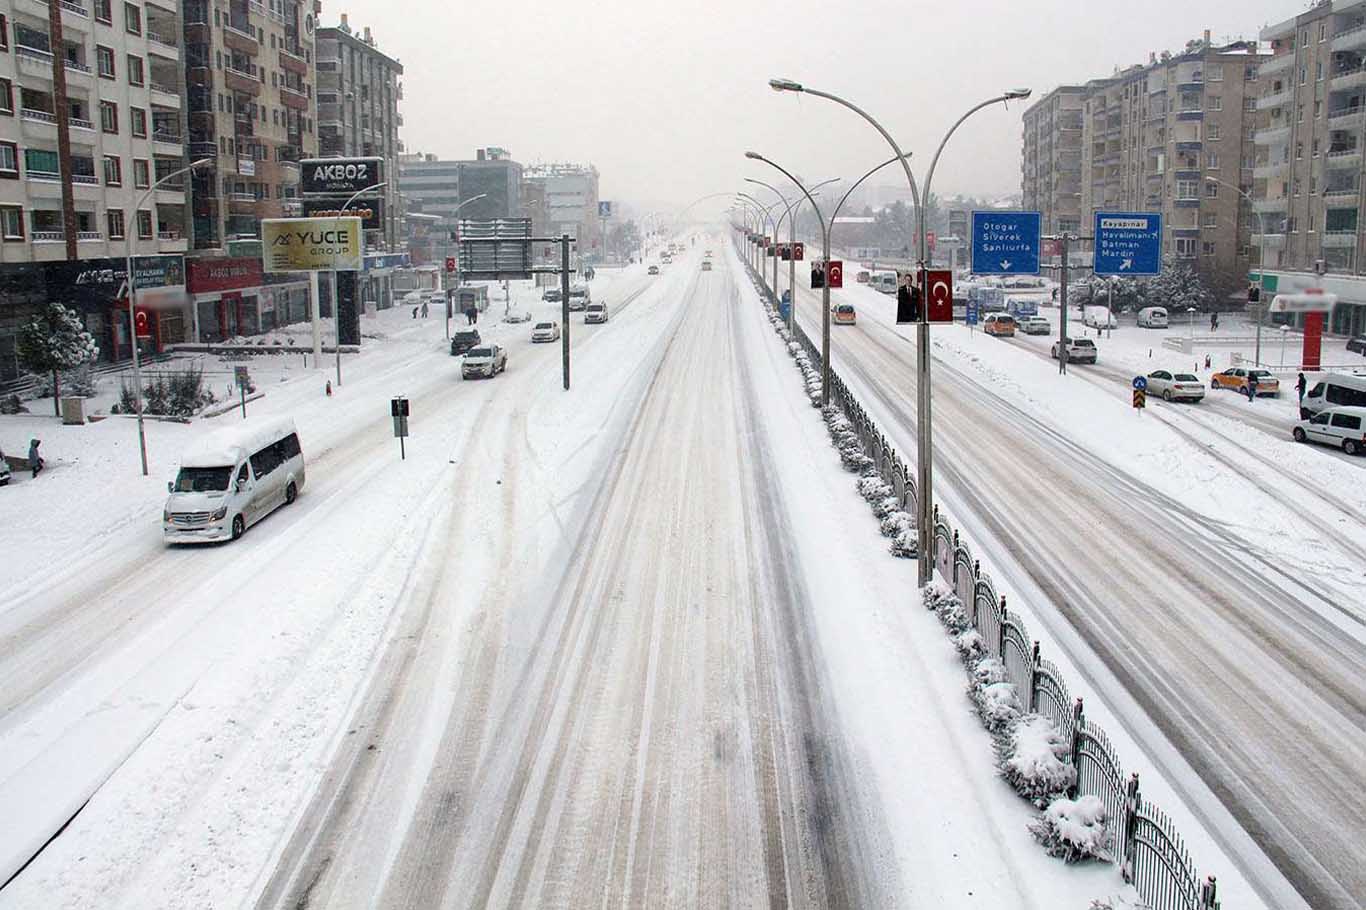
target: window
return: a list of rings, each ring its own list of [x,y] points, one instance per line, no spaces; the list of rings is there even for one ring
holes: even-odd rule
[[[122,210],[111,209],[107,211],[107,218],[108,236],[112,240],[125,238],[125,216]]]
[[[1331,426],[1346,429],[1352,431],[1359,431],[1361,428],[1361,418],[1358,416],[1340,413],[1332,415]]]
[[[1296,160],[1303,160],[1303,142],[1297,142],[1295,146],[1295,156]]]
[[[133,158],[135,188],[144,189],[150,187],[150,166],[148,160]]]
[[[118,132],[118,108],[116,103],[104,100],[100,100],[100,116],[101,128],[103,132],[115,134]]]
[[[25,238],[23,223],[23,212],[22,207],[15,205],[0,206],[0,229],[3,233],[3,240],[8,241],[21,241]]]
[[[1324,71],[1323,64],[1321,61],[1316,64],[1316,81],[1321,82],[1324,78]]]
[[[9,24],[6,16],[0,13],[0,49],[9,50]]]
[[[0,141],[0,178],[15,179],[19,178],[18,163],[18,148],[16,142]]]
[[[136,137],[141,137],[145,138],[147,135],[147,115],[145,109],[133,107],[130,110],[130,117],[132,134]]]
[[[1198,182],[1191,180],[1178,180],[1176,183],[1176,199],[1199,199]]]
[[[1212,169],[1219,169],[1219,161],[1218,154],[1212,152],[1207,154],[1207,168]]]
[[[151,239],[153,235],[153,220],[151,210],[141,209],[137,211],[137,227],[139,239]]]
[[[1211,241],[1204,241],[1202,244],[1202,255],[1209,257],[1210,256],[1214,256],[1216,247],[1215,243]]]
[[[1314,118],[1317,119],[1321,116],[1322,110],[1322,101],[1316,99],[1314,103]]]
[[[1326,36],[1326,23],[1321,21],[1319,28],[1318,41],[1321,42],[1325,40]]]
[[[104,158],[104,178],[106,185],[113,186],[121,186],[121,160],[119,156],[113,155],[106,155]]]
[[[0,78],[0,114],[12,116],[14,112],[13,103],[13,88],[11,80]]]
[[[99,76],[109,79],[115,79],[115,55],[113,49],[106,47],[97,45],[96,49],[97,67]]]
[[[1211,212],[1204,215],[1203,223],[1203,227],[1207,229],[1217,229],[1218,225],[1218,217],[1216,213]]]
[[[127,56],[128,79],[130,85],[141,86],[145,85],[144,72],[144,63],[142,58],[131,54]]]
[[[1366,406],[1366,391],[1359,390],[1339,385],[1328,383],[1325,395],[1327,402],[1335,405]]]
[[[1309,194],[1314,195],[1317,191],[1317,175],[1311,174],[1309,178]]]
[[[112,25],[112,0],[94,0],[94,14],[97,21]]]
[[[1217,198],[1218,195],[1219,185],[1211,181],[1206,181],[1205,186],[1205,196],[1208,198]]]
[[[25,172],[31,177],[35,176],[53,179],[60,179],[60,166],[58,153],[54,151],[35,149],[24,149]]]
[[[1224,72],[1221,64],[1206,65],[1205,72],[1206,80],[1212,82],[1222,82],[1224,78]]]
[[[142,35],[142,13],[141,8],[132,3],[125,2],[124,6],[125,18],[125,25],[128,33],[138,35]]]
[[[1307,80],[1307,66],[1301,66],[1299,73],[1299,83],[1302,85],[1306,84]]]
[[[1222,111],[1222,95],[1208,95],[1209,109],[1213,111]]]
[[[1311,157],[1316,158],[1319,156],[1320,150],[1320,140],[1317,138],[1313,138],[1311,146]]]
[[[1220,125],[1217,123],[1209,123],[1207,127],[1206,139],[1210,141],[1216,141],[1220,139]]]
[[[1194,256],[1194,238],[1181,236],[1174,238],[1175,242],[1175,247],[1177,256],[1183,258],[1190,258]]]

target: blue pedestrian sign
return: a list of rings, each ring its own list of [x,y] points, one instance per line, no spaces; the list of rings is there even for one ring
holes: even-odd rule
[[[1095,251],[1094,256],[1094,275],[1099,276],[1157,276],[1161,271],[1162,219],[1161,213],[1096,212],[1094,224]]]
[[[978,324],[979,313],[978,304],[969,300],[965,307],[965,323],[970,326]]]
[[[973,211],[972,216],[971,247],[971,270],[974,275],[1037,275],[1040,271],[1041,234],[1041,217],[1039,212],[1027,211]]]
[[[1132,385],[1135,390],[1142,391],[1146,391],[1148,383],[1146,377],[1141,375],[1135,377],[1132,382]]]

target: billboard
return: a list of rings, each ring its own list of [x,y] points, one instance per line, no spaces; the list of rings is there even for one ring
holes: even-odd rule
[[[343,211],[344,199],[304,198],[302,204],[304,217],[319,218],[330,218],[346,216],[360,217],[364,230],[384,230],[383,198],[366,199],[362,197],[353,201]]]
[[[263,267],[266,272],[324,271],[328,270],[359,271],[363,262],[361,218],[356,217],[263,219],[261,223],[264,256]]]
[[[383,181],[383,159],[378,157],[305,159],[299,162],[301,174],[300,191],[302,195],[320,195],[347,196],[367,189]]]

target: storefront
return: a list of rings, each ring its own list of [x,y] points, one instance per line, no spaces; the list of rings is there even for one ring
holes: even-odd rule
[[[1338,300],[1325,323],[1325,331],[1333,335],[1352,336],[1366,334],[1366,276],[1353,276],[1330,274],[1320,276],[1311,272],[1275,272],[1268,269],[1265,280],[1266,295],[1263,299],[1268,302],[1277,293],[1300,293],[1313,289],[1337,296]],[[1304,314],[1278,314],[1271,317],[1273,323],[1285,322],[1302,328],[1304,321]],[[1252,284],[1259,282],[1255,269],[1249,276]]]
[[[362,298],[365,312],[372,312],[392,307],[395,303],[394,275],[396,271],[407,267],[409,262],[408,254],[390,253],[386,254],[368,254],[364,258],[361,286]]]
[[[188,264],[188,291],[193,303],[192,339],[201,343],[218,343],[268,332],[280,326],[308,319],[309,301],[309,283],[306,276],[298,274],[263,274],[260,257],[191,258]]]

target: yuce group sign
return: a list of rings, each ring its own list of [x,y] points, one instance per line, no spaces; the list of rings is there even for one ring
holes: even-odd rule
[[[263,265],[266,272],[327,271],[331,270],[357,271],[362,268],[363,249],[361,219],[357,217],[266,219],[261,220]]]

